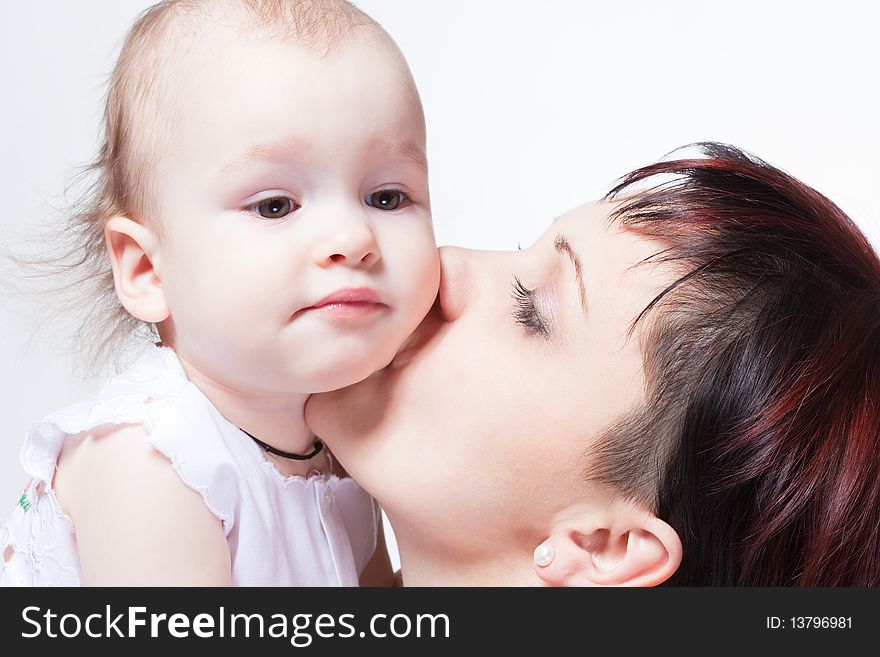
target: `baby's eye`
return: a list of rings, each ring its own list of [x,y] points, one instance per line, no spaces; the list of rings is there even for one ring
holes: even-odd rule
[[[405,192],[395,189],[385,189],[377,191],[366,197],[365,202],[370,206],[381,210],[390,211],[395,210],[409,202],[410,198]]]
[[[255,210],[262,218],[271,219],[281,219],[294,211],[300,207],[293,199],[283,196],[265,198],[255,204],[250,208]]]

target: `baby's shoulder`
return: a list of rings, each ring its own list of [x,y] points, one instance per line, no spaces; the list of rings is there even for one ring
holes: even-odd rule
[[[150,445],[146,428],[137,424],[98,426],[77,434],[71,435],[66,439],[58,457],[53,483],[53,487],[63,508],[73,516],[77,508],[93,505],[98,497],[115,496],[139,490],[185,490],[166,458]]]
[[[141,585],[169,581],[200,584],[208,582],[228,584],[229,554],[221,522],[205,504],[200,493],[182,480],[169,460],[149,443],[147,430],[141,425],[99,426],[70,437],[59,456],[54,487],[58,501],[75,526],[81,565],[89,582],[97,583],[125,581]],[[199,564],[197,569],[179,572],[187,564]],[[143,564],[154,564],[152,571]]]
[[[114,425],[108,424],[94,427],[84,431],[67,436],[59,454],[56,467],[55,484],[74,478],[86,478],[103,473],[127,469],[142,462],[149,449],[146,429],[138,424],[126,424]]]
[[[121,520],[133,514],[141,517],[157,514],[162,515],[172,509],[177,516],[189,510],[191,514],[206,516],[210,515],[199,494],[181,480],[168,458],[152,447],[148,439],[148,433],[142,425],[99,426],[68,438],[59,456],[53,486],[59,502],[78,528],[89,523],[93,516],[99,516],[103,522],[115,518]]]

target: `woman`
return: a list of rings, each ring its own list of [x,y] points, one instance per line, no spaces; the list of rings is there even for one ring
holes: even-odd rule
[[[306,418],[350,472],[385,507],[398,541],[405,585],[758,585],[859,586],[880,584],[880,259],[852,222],[825,197],[770,165],[723,144],[702,144],[704,157],[659,163],[630,173],[601,203],[579,208],[556,221],[536,244],[522,253],[482,253],[443,249],[441,291],[433,310],[391,365],[355,387],[310,398]]]

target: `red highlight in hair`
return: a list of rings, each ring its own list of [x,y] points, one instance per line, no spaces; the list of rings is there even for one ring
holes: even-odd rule
[[[682,331],[723,328],[705,359],[696,353],[693,366],[685,363],[675,385],[688,387],[679,436],[671,437],[672,453],[659,484],[660,514],[680,533],[686,550],[681,568],[669,583],[711,585],[871,586],[880,584],[880,258],[857,227],[831,200],[782,171],[727,145],[699,144],[707,157],[660,162],[627,175],[608,198],[627,192],[615,214],[626,226],[674,244],[664,258],[687,263],[690,270],[648,307],[667,294],[712,290],[719,302]],[[672,179],[633,193],[632,186],[661,174]]]

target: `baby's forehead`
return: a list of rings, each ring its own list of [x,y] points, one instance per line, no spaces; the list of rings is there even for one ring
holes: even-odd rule
[[[210,67],[213,74],[234,76],[241,73],[227,65],[244,56],[255,65],[259,65],[261,60],[274,60],[283,56],[284,52],[295,51],[308,55],[297,60],[295,65],[300,68],[318,65],[353,49],[363,52],[381,53],[398,60],[395,46],[386,38],[372,31],[359,30],[332,44],[286,35],[246,31],[224,23],[204,27],[199,33],[182,35],[181,41],[171,45],[161,73],[171,81],[193,82]],[[405,62],[400,58],[402,72],[407,70]]]
[[[407,94],[420,107],[417,91],[404,61],[398,61],[397,54],[385,41],[370,34],[354,35],[330,49],[296,39],[274,37],[262,38],[239,32],[222,23],[213,29],[206,29],[195,39],[190,39],[167,60],[161,75],[160,92],[154,112],[147,112],[145,127],[149,128],[150,115],[159,120],[157,134],[164,134],[171,138],[194,121],[201,123],[222,115],[228,117],[228,100],[237,96],[257,93],[252,102],[269,104],[279,102],[274,89],[285,85],[297,85],[301,91],[301,104],[309,105],[314,94],[309,94],[309,84],[314,80],[339,80],[338,88],[351,87],[353,77],[363,79],[374,74],[379,66],[384,79],[408,90]],[[259,90],[253,88],[254,79],[262,79],[266,85]]]
[[[145,91],[137,101],[141,104],[140,111],[132,112],[131,116],[138,119],[132,129],[141,143],[148,161],[157,159],[172,146],[177,136],[188,122],[210,120],[212,113],[212,103],[193,103],[193,95],[206,92],[204,81],[209,78],[215,82],[213,89],[225,88],[228,93],[235,93],[243,75],[249,75],[235,59],[247,61],[251,71],[257,71],[263,62],[269,63],[284,55],[283,50],[297,49],[310,55],[295,59],[295,66],[303,69],[333,58],[342,51],[355,47],[388,54],[394,67],[412,88],[414,96],[418,96],[405,62],[386,33],[373,29],[354,29],[344,34],[334,34],[334,39],[319,39],[312,33],[308,38],[252,25],[249,20],[234,16],[208,18],[192,29],[183,22],[175,28],[171,28],[163,45],[161,58],[151,55],[137,73],[142,77],[140,87]],[[195,105],[199,108],[195,117],[191,108]],[[215,98],[216,102],[222,103],[222,98]]]

